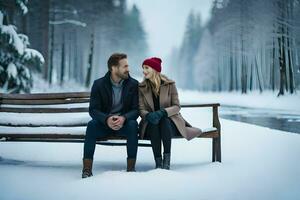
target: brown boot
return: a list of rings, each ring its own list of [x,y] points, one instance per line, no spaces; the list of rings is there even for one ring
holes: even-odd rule
[[[127,172],[135,172],[135,167],[136,159],[128,159],[127,157]]]
[[[83,165],[82,174],[82,178],[85,178],[93,176],[92,171],[93,160],[91,159],[83,159]]]

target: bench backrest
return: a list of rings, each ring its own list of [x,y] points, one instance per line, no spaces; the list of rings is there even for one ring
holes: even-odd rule
[[[0,93],[0,113],[20,113],[24,114],[29,113],[42,113],[46,114],[57,113],[81,113],[87,116],[89,104],[90,94],[89,92],[69,92],[67,93],[47,93],[25,94],[6,94]],[[181,107],[183,108],[200,107],[212,107],[213,115],[213,127],[220,129],[220,124],[218,116],[218,107],[221,105],[217,103],[211,104],[182,104]],[[84,120],[78,121],[72,121],[64,124],[64,123],[55,124],[56,127],[73,128],[71,127],[87,126],[88,118],[84,116]],[[32,123],[28,123],[24,125],[19,125],[16,123],[11,123],[6,121],[6,124],[3,124],[0,119],[0,126],[7,126],[16,127],[20,126],[33,127],[48,126],[44,124],[42,125]],[[72,134],[65,134],[64,138],[65,137],[69,137],[76,138],[83,137],[82,133],[74,136],[72,132]],[[47,135],[53,137],[60,137],[59,134],[44,134],[40,134],[34,134],[34,138],[35,137],[43,135]],[[18,134],[14,134],[15,136]]]

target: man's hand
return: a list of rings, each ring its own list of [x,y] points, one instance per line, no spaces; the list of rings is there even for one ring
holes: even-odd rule
[[[122,128],[125,121],[125,117],[121,116],[113,115],[114,116],[110,116],[107,120],[107,124],[110,128],[114,130],[118,130]]]

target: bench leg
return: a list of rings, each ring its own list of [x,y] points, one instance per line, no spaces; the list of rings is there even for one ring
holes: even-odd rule
[[[218,139],[217,137],[217,145],[216,160],[219,162],[221,162],[221,139],[220,135]]]
[[[212,162],[215,162],[216,160],[216,140],[214,137],[212,140]]]
[[[212,141],[212,162],[219,161],[217,162],[221,162],[221,138],[219,137],[217,138],[213,138]]]

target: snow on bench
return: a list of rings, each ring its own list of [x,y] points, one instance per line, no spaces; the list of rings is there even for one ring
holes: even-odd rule
[[[0,121],[0,141],[31,142],[84,142],[85,132],[87,123],[91,120],[88,111],[90,93],[86,92],[75,92],[73,93],[47,93],[25,94],[6,94],[0,93],[0,112],[1,116]],[[212,123],[212,127],[201,128],[203,132],[198,138],[212,138],[212,162],[217,161],[221,162],[221,132],[218,114],[218,108],[220,104],[216,103],[214,104],[182,104],[181,107],[190,109],[202,107],[211,107],[213,115]],[[106,145],[126,145],[122,136],[110,135],[104,138],[98,138],[97,144]],[[139,146],[151,146],[148,139],[139,139]],[[173,138],[183,138],[178,135]]]

